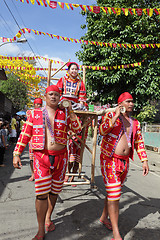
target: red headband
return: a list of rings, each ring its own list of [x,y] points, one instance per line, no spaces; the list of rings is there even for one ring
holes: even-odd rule
[[[79,71],[79,65],[75,62],[69,62],[66,64],[69,69],[69,67],[72,63],[73,64],[77,66],[77,67]]]
[[[43,102],[41,98],[37,98],[34,100],[34,104],[38,103],[42,105]]]
[[[49,91],[54,91],[60,93],[60,92],[59,88],[55,85],[50,85],[50,86],[46,88],[46,93],[51,92]]]
[[[132,95],[130,93],[126,92],[125,92],[121,94],[118,99],[118,103],[120,103],[126,100],[127,99],[133,99]]]

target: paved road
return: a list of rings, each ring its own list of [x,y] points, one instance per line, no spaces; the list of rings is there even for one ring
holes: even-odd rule
[[[130,169],[127,181],[124,186],[120,203],[120,213],[119,224],[121,233],[125,240],[160,240],[160,155],[156,153],[147,151],[151,169],[150,174],[146,177],[142,177],[142,170],[140,161],[135,156],[135,161],[130,163]],[[46,234],[45,240],[110,240],[112,236],[112,232],[108,231],[105,227],[100,224],[99,219],[103,207],[103,203],[105,195],[105,190],[100,170],[99,159],[99,147],[98,145],[95,170],[95,182],[97,189],[91,189],[89,185],[83,185],[75,187],[69,186],[65,186],[58,200],[53,216],[54,223],[56,224],[56,231]],[[37,231],[37,225],[35,209],[34,183],[28,181],[30,174],[30,170],[28,158],[28,153],[27,148],[22,157],[23,167],[20,171],[12,167],[12,154],[13,147],[10,147],[6,155],[6,168],[0,168],[0,240],[31,240]],[[90,154],[87,150],[84,155],[83,170],[90,179],[91,173],[91,158]]]

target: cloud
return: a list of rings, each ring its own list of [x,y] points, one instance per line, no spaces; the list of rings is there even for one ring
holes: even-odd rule
[[[20,48],[14,43],[9,43],[7,42],[6,44],[2,45],[3,43],[0,44],[0,55],[6,55],[13,56],[11,55],[17,56],[19,54],[20,50]]]
[[[47,60],[47,59],[56,60],[54,61],[59,61],[63,63],[63,60],[61,58],[57,57],[53,57],[46,54],[45,56],[44,54],[43,58],[46,58],[46,60],[45,59],[36,59],[36,65],[34,67],[44,68],[48,68],[49,62],[49,60]],[[58,79],[64,76],[65,74],[66,76],[66,71],[59,71],[55,76],[55,78],[59,78]],[[34,56],[32,52],[30,51],[26,51],[22,53],[22,56],[31,57],[33,57]],[[48,70],[44,71],[37,71],[36,75],[42,75],[46,77],[48,76]],[[52,64],[51,68],[54,68],[59,69],[63,64],[53,63]],[[51,75],[53,75],[55,71],[51,71]],[[36,56],[38,56],[37,54]],[[39,56],[41,57],[43,56],[41,56]]]

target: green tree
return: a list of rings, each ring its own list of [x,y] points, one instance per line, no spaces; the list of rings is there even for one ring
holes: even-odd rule
[[[7,75],[8,79],[7,81],[1,81],[0,87],[0,91],[4,93],[12,102],[15,108],[20,110],[23,109],[28,102],[27,90],[27,86],[24,83],[17,81],[17,76],[16,76],[12,74]]]
[[[152,100],[160,100],[160,89],[159,85],[160,77],[160,52],[158,48],[136,48],[104,47],[87,44],[82,44],[82,50],[76,53],[79,60],[83,62],[83,65],[90,66],[112,66],[121,65],[138,62],[143,62],[140,67],[111,70],[112,71],[95,71],[90,69],[86,69],[86,86],[89,99],[99,101],[103,103],[112,103],[117,100],[118,96],[124,91],[128,91],[133,95],[136,105],[137,110]],[[86,13],[82,10],[82,15],[86,16],[86,25],[80,27],[84,29],[87,28],[86,34],[80,39],[100,42],[117,43],[137,44],[160,43],[160,27],[159,23],[160,17],[154,14],[151,18],[143,13],[141,16],[128,14],[126,17],[123,11],[120,15],[110,14],[106,14],[102,10],[97,14],[87,11]],[[129,8],[158,8],[160,2],[156,0],[155,1],[139,0],[98,0],[96,5],[106,7]],[[93,94],[95,92],[98,94]]]

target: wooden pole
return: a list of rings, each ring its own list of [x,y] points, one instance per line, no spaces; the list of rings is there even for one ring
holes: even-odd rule
[[[57,73],[69,62],[70,62],[70,59],[65,63],[56,71],[54,73],[51,77],[51,80],[53,76]]]
[[[86,71],[85,70],[85,66],[83,66],[83,79],[84,85],[86,81],[85,76]]]
[[[95,119],[94,129],[93,144],[93,152],[92,157],[91,172],[91,186],[93,186],[94,182],[94,177],[95,167],[95,163],[96,149],[97,135],[97,130],[98,120],[98,116],[96,116]]]
[[[47,87],[50,86],[51,72],[51,68],[52,62],[53,61],[49,60],[48,65],[48,74],[47,83]]]
[[[83,143],[81,143],[81,148],[80,157],[79,170],[79,174],[80,174],[82,170],[82,166],[83,154],[85,146],[84,144],[85,136],[86,127],[85,126],[82,130],[82,139]],[[84,116],[82,122],[84,123],[86,120],[86,116]]]

